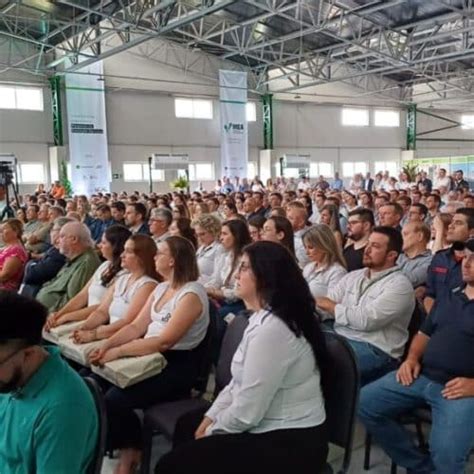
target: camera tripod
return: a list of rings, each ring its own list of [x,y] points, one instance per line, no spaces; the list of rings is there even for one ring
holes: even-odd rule
[[[4,187],[5,191],[6,205],[3,210],[0,214],[0,222],[7,218],[11,218],[15,217],[15,212],[10,203],[10,193],[12,193],[14,197],[17,208],[21,207],[20,206],[18,194],[15,184],[12,179],[13,174],[9,170],[5,170],[0,162],[0,184]]]

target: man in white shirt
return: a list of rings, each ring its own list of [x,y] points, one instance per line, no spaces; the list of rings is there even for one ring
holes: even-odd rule
[[[306,229],[307,217],[307,212],[303,204],[298,201],[294,201],[287,205],[287,217],[291,224],[294,232],[294,242],[295,252],[299,266],[303,268],[309,261],[303,242],[302,236]]]
[[[397,367],[400,358],[403,354],[408,337],[408,327],[415,305],[414,291],[410,282],[395,264],[402,249],[403,242],[400,232],[393,228],[380,226],[373,229],[364,254],[363,262],[366,268],[348,273],[338,284],[329,290],[328,297],[316,298],[317,307],[334,315],[335,319],[334,330],[348,340],[355,352],[361,377],[362,386],[378,378]]]
[[[441,190],[442,187],[446,188],[446,190],[449,190],[451,186],[451,181],[449,176],[447,176],[447,172],[444,168],[440,168],[438,172],[438,176],[437,177],[434,181],[433,188]]]

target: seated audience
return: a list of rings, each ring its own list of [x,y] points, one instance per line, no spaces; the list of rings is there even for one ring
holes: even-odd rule
[[[307,213],[303,203],[297,202],[291,202],[287,207],[287,217],[292,226],[294,234],[294,247],[298,264],[302,269],[309,261],[309,260],[304,247],[302,236],[307,226]]]
[[[449,249],[440,251],[433,257],[431,264],[428,270],[426,296],[424,300],[424,305],[427,313],[429,313],[436,299],[441,296],[446,290],[450,291],[462,284],[461,264],[464,247],[463,243],[474,237],[474,209],[462,208],[456,212],[450,225],[449,224],[446,238],[448,242],[452,244]]]
[[[89,229],[83,224],[79,222],[72,222],[63,226],[60,231],[59,240],[59,251],[66,257],[67,262],[54,278],[43,285],[36,297],[39,301],[47,307],[50,312],[54,312],[61,308],[78,293],[79,293],[93,275],[100,263],[99,259],[94,249]]]
[[[125,227],[118,225],[113,225],[106,229],[103,235],[99,246],[102,256],[105,260],[97,269],[94,274],[85,286],[63,307],[49,316],[46,326],[46,330],[74,321],[80,321],[84,320],[96,310],[106,296],[108,288],[112,286],[120,273],[122,273],[122,255],[125,243],[132,233]]]
[[[189,241],[180,237],[170,237],[159,244],[155,259],[156,270],[164,280],[149,297],[136,318],[113,336],[105,341],[101,349],[91,354],[91,363],[100,364],[123,357],[137,356],[161,352],[167,360],[167,364],[163,371],[157,375],[124,389],[104,383],[108,422],[109,447],[121,449],[119,465],[116,470],[123,474],[133,472],[140,460],[140,451],[142,438],[140,421],[133,409],[142,409],[161,401],[167,401],[188,396],[198,374],[200,359],[198,355],[200,344],[205,338],[209,322],[209,301],[202,285],[197,283],[198,269],[194,249]]]
[[[319,308],[332,314],[335,319],[334,330],[346,338],[354,350],[356,356],[361,377],[362,386],[380,377],[397,366],[408,338],[408,327],[415,305],[414,291],[410,282],[395,264],[402,249],[402,238],[400,232],[392,227],[374,227],[364,254],[363,262],[366,268],[349,273],[329,289],[328,296],[315,299]]]
[[[205,284],[206,289],[208,296],[219,302],[219,313],[221,317],[225,317],[229,312],[236,312],[244,308],[235,291],[235,273],[240,263],[243,248],[251,242],[249,231],[245,223],[240,220],[232,220],[223,222],[221,232],[221,243],[224,251],[217,257],[215,262],[214,271],[211,277]]]
[[[4,246],[0,251],[0,290],[17,291],[23,278],[23,273],[25,265],[28,259],[27,253],[23,245],[22,238],[22,222],[15,218],[5,220],[1,225],[1,233]]]
[[[424,204],[420,203],[415,203],[410,206],[408,214],[408,222],[413,222],[424,223],[428,214],[428,210],[426,206]]]
[[[263,227],[262,236],[262,240],[271,241],[282,245],[287,248],[291,255],[296,258],[294,246],[294,237],[292,225],[286,217],[277,216],[273,216],[267,219]]]
[[[262,236],[263,226],[266,220],[266,218],[262,215],[258,214],[248,219],[248,227],[250,235],[252,242],[256,242],[262,240]]]
[[[385,204],[379,208],[379,220],[381,226],[392,227],[400,231],[402,226],[400,224],[403,217],[403,209],[398,203],[394,202],[389,203]]]
[[[432,259],[432,253],[427,249],[427,245],[430,238],[430,231],[425,224],[418,222],[410,222],[404,225],[402,232],[403,242],[403,251],[399,256],[396,263],[415,288],[426,284],[428,268]]]
[[[436,254],[438,251],[447,249],[452,245],[447,239],[447,235],[449,227],[453,219],[453,215],[445,213],[439,213],[433,220],[431,226],[431,239],[427,247],[431,250],[432,254]]]
[[[343,256],[347,265],[347,269],[349,272],[363,268],[363,256],[371,233],[374,226],[374,215],[372,211],[368,209],[357,209],[349,213],[348,218],[348,229],[346,246],[343,251]]]
[[[115,224],[126,225],[125,222],[125,216],[126,208],[125,204],[121,201],[114,201],[110,206],[111,210],[111,214]]]
[[[192,243],[194,248],[197,249],[197,240],[195,231],[191,225],[191,220],[186,217],[179,217],[181,218],[174,219],[171,224],[169,228],[169,232],[171,236],[180,236],[187,239]]]
[[[31,234],[41,226],[41,222],[38,219],[38,214],[40,209],[37,204],[30,204],[26,210],[26,222],[23,226],[23,233],[22,240],[26,243]]]
[[[100,204],[96,210],[96,218],[90,227],[92,240],[97,244],[101,241],[103,235],[106,229],[115,223],[114,219],[112,218],[111,209],[109,205],[105,204]]]
[[[199,281],[204,284],[211,278],[214,272],[216,259],[223,250],[219,240],[221,229],[221,222],[218,218],[211,214],[203,214],[194,219],[193,224],[198,241],[200,245],[196,252],[197,261],[200,275]]]
[[[341,249],[337,243],[334,234],[326,224],[315,224],[306,231],[303,235],[303,241],[310,263],[307,264],[303,270],[303,276],[307,282],[314,298],[323,296],[327,296],[328,289],[337,284],[341,278],[345,276],[347,272],[345,263]]]
[[[88,472],[95,455],[98,441],[98,418],[94,400],[90,391],[74,370],[62,359],[57,348],[41,346],[42,329],[48,312],[40,303],[11,292],[0,292],[0,418],[2,427],[0,438],[0,471],[5,474],[21,473],[26,474],[53,473],[83,474]]]
[[[126,325],[134,321],[142,307],[144,302],[155,288],[159,278],[154,265],[154,258],[157,250],[156,245],[151,237],[141,234],[133,234],[125,243],[121,261],[121,267],[124,271],[117,277],[111,288],[102,299],[100,303],[80,328],[74,332],[73,339],[76,343],[81,344],[110,337]]]
[[[469,454],[474,445],[474,431],[472,427],[474,414],[474,241],[470,241],[464,251],[462,266],[462,282],[460,287],[447,291],[446,296],[436,301],[431,312],[412,342],[406,359],[397,372],[393,372],[365,387],[361,392],[359,414],[361,421],[379,444],[397,465],[417,474],[439,473],[464,474]],[[432,418],[429,452],[421,451],[413,442],[413,437],[400,423],[400,415],[407,413],[425,404],[431,408]]]
[[[187,434],[195,431],[195,440],[174,446],[174,450],[162,458],[155,470],[161,474],[182,474],[191,472],[197,466],[205,466],[208,474],[258,472],[296,472],[300,474],[322,472],[328,451],[323,393],[324,377],[329,367],[324,338],[314,313],[314,301],[295,261],[282,246],[271,242],[258,242],[246,247],[239,267],[237,291],[252,314],[242,340],[234,356],[231,367],[232,380],[221,392],[202,420],[189,416],[186,421],[190,426],[180,425]],[[189,441],[177,433],[175,440]]]
[[[27,296],[35,297],[42,285],[54,278],[66,262],[66,258],[59,250],[59,234],[62,227],[73,220],[71,219],[64,217],[55,220],[50,232],[50,237],[51,245],[41,258],[31,260],[26,264],[22,283],[19,291],[22,295]]]
[[[433,222],[434,218],[439,214],[440,210],[441,203],[441,199],[439,195],[435,193],[431,193],[426,199],[425,204],[428,210],[428,212],[425,223],[430,227]]]
[[[169,228],[173,219],[172,213],[169,209],[161,208],[156,208],[151,211],[149,219],[149,229],[152,237],[156,244],[160,243],[170,236]]]

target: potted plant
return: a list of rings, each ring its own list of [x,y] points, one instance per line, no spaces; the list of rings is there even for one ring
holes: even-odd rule
[[[181,191],[185,191],[188,189],[189,185],[189,183],[185,176],[181,176],[171,183],[174,189],[180,190]]]
[[[409,182],[413,183],[414,182],[416,181],[416,176],[419,172],[418,165],[416,162],[412,161],[407,161],[404,165],[402,169],[403,172],[407,174]]]

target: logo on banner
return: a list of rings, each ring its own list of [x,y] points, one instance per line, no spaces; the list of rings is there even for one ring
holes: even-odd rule
[[[230,122],[226,124],[224,124],[224,128],[226,132],[235,131],[233,132],[242,133],[244,132],[244,124],[240,123],[234,123]]]

